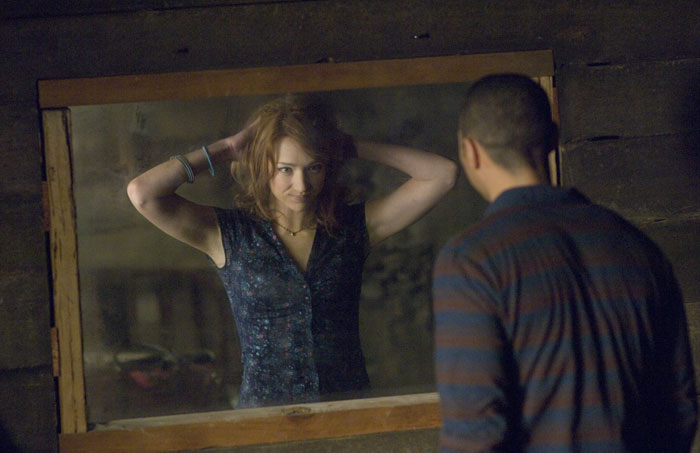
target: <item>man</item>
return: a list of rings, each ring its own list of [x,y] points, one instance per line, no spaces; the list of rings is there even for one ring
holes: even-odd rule
[[[536,83],[521,75],[503,74],[480,79],[468,91],[459,122],[459,157],[470,183],[490,204],[484,218],[447,244],[438,257],[433,278],[436,327],[436,371],[443,418],[441,451],[570,452],[684,452],[690,449],[697,423],[695,384],[682,299],[670,266],[658,247],[633,226],[609,210],[592,204],[577,191],[547,185],[546,156],[555,146],[557,135],[546,94]]]

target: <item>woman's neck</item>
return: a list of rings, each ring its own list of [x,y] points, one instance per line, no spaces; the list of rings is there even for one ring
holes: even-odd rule
[[[279,225],[284,229],[289,231],[290,230],[295,232],[304,229],[312,228],[316,226],[317,221],[315,213],[307,211],[296,211],[273,209],[273,222]]]

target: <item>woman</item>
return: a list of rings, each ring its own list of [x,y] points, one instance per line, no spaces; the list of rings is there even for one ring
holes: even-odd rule
[[[266,104],[253,114],[245,130],[185,155],[178,155],[131,180],[127,192],[136,209],[163,232],[205,253],[217,267],[230,300],[242,347],[243,379],[237,408],[315,401],[327,394],[363,390],[369,385],[359,341],[358,312],[363,263],[370,247],[418,220],[454,185],[458,167],[446,158],[410,148],[354,140],[339,130],[331,111],[312,97],[291,95]],[[352,206],[345,204],[336,178],[344,161],[354,156],[394,167],[411,178],[387,196]],[[215,162],[229,162],[242,191],[236,198],[236,208],[228,210],[195,204],[174,193],[183,182],[194,182],[195,175],[207,170],[213,175]]]

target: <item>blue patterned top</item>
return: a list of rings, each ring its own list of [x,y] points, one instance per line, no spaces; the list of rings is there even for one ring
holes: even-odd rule
[[[359,338],[359,302],[363,266],[369,247],[363,204],[342,207],[337,218],[343,226],[329,233],[323,228],[317,229],[305,273],[299,268],[274,231],[270,222],[254,219],[238,209],[216,209],[221,231],[226,260],[225,265],[218,270],[231,304],[242,348],[243,377],[238,404],[239,408],[317,401],[325,394],[366,389],[369,385]]]

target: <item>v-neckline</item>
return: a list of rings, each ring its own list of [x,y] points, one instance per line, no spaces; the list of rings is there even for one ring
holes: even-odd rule
[[[306,279],[310,269],[316,253],[317,245],[321,231],[317,226],[315,230],[311,248],[306,264],[306,269],[302,269],[287,248],[275,230],[271,221],[267,221],[266,224],[278,248],[278,252],[285,257],[289,264],[291,264],[302,277]]]

